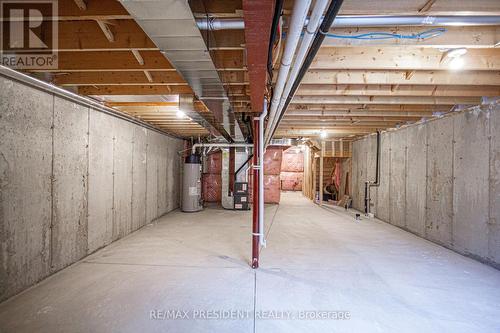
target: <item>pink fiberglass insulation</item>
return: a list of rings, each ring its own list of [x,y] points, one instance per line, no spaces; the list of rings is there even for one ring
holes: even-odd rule
[[[303,172],[281,172],[280,176],[281,182],[281,189],[285,191],[301,191],[302,189],[303,176]]]
[[[203,188],[203,198],[205,202],[221,202],[222,183],[220,174],[203,174],[202,182]]]
[[[222,155],[220,151],[216,152],[214,152],[207,155],[206,158],[206,172],[204,173],[213,174],[221,174],[222,168]]]
[[[264,175],[264,203],[273,203],[278,204],[280,201],[280,175]],[[252,177],[250,177],[249,182],[249,202],[253,202],[252,193]]]
[[[299,150],[293,149],[288,149],[283,152],[281,168],[281,172],[303,172],[304,168],[304,159],[303,152]]]
[[[267,175],[279,175],[281,170],[282,156],[282,149],[280,148],[268,147],[264,155],[264,174]]]

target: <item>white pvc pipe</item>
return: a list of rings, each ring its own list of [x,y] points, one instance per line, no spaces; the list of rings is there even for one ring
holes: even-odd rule
[[[304,60],[312,43],[321,22],[323,14],[329,2],[328,0],[317,0],[315,4],[304,35],[302,39],[298,50],[295,59],[289,78],[286,83],[286,85],[281,97],[277,110],[277,114],[270,126],[270,130],[268,133],[267,142],[271,141],[270,135],[274,130],[277,125],[277,121],[281,113],[285,111],[283,108]]]
[[[275,120],[278,107],[289,72],[304,25],[311,2],[311,0],[295,0],[289,29],[278,75],[271,104],[271,109],[269,115],[269,120],[266,129],[266,140],[265,144],[266,146],[270,139],[269,137],[271,125]]]
[[[264,218],[264,143],[264,134],[263,130],[265,119],[267,115],[267,100],[264,101],[263,111],[259,117],[260,128],[259,135],[259,164],[260,168],[259,177],[259,225],[260,245],[265,247],[266,245],[265,233]]]
[[[195,154],[197,148],[207,147],[228,148],[242,148],[253,147],[253,144],[241,143],[197,143],[192,146],[192,154]]]

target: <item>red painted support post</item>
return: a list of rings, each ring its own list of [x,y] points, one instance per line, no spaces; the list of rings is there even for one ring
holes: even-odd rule
[[[255,114],[261,112],[266,90],[267,76],[268,44],[271,33],[275,4],[276,0],[243,0],[242,5],[245,27],[244,31],[245,37],[246,58],[250,85],[250,97],[252,110]]]
[[[260,160],[258,152],[259,152],[259,138],[260,124],[259,119],[257,116],[254,120],[253,143],[254,143],[253,150],[253,193],[252,216],[253,220],[252,233],[252,268],[257,269],[259,264],[259,221],[259,174],[261,171],[258,167]]]

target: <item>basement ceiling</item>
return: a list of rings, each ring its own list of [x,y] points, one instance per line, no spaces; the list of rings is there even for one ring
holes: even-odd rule
[[[29,73],[44,80],[78,93],[103,101],[108,105],[148,122],[167,133],[186,138],[192,137],[219,136],[218,129],[222,122],[218,114],[199,101],[195,102],[192,113],[178,118],[178,105],[169,100],[169,96],[177,100],[179,95],[194,94],[192,89],[118,1],[112,0],[59,0],[58,5],[59,14],[57,18],[59,26],[59,65],[57,69],[30,70]],[[229,95],[230,104],[234,107],[246,107],[248,99],[247,93],[246,66],[244,59],[241,55],[244,49],[244,31],[229,32],[223,35],[216,32],[202,32],[209,46],[211,56]],[[241,10],[241,0],[235,8],[231,7],[233,12]]]
[[[353,139],[380,130],[396,127],[441,115],[466,105],[480,105],[482,96],[500,96],[500,48],[494,46],[500,41],[500,25],[472,26],[423,26],[401,26],[332,28],[329,32],[332,36],[325,39],[284,116],[274,137],[303,137],[318,138],[322,135],[330,139]],[[485,0],[471,2],[446,0],[397,1],[382,0],[369,1],[345,0],[338,15],[389,15],[393,16],[418,15],[423,17],[439,15],[465,15],[469,16],[500,15],[500,2]],[[463,68],[453,70],[446,52],[458,48],[466,48],[468,52],[462,57]],[[293,1],[285,1],[285,23],[293,5]],[[372,36],[373,40],[363,39],[359,36]],[[421,38],[426,32],[433,37]],[[394,37],[378,39],[390,35]]]
[[[402,26],[331,28],[330,33],[338,37],[327,37],[303,80],[274,137],[303,137],[318,138],[323,131],[328,138],[353,139],[372,132],[442,115],[461,106],[481,103],[481,96],[500,96],[500,48],[496,47],[500,41],[500,26],[485,25],[481,26]],[[181,94],[194,94],[192,89],[117,0],[59,0],[59,69],[32,74],[78,93],[103,100],[109,105],[142,119],[165,131],[185,138],[211,135],[220,123],[217,115],[200,101],[195,104],[196,117],[179,119],[175,99]],[[236,118],[241,122],[242,117],[262,110],[253,110],[250,101],[250,85],[246,59],[245,30],[207,31],[201,32],[230,101]],[[339,15],[419,15],[423,17],[441,15],[500,15],[500,2],[495,0],[461,1],[454,0],[376,1],[344,0]],[[201,19],[209,17],[243,19],[242,1],[223,1],[193,0],[190,4],[194,17]],[[377,33],[407,36],[419,36],[438,27],[440,32],[428,38],[359,39],[355,36]],[[466,48],[468,52],[462,57],[463,68],[452,71],[446,51],[458,48]],[[288,0],[284,4],[283,31],[286,37],[286,25],[294,1]],[[279,69],[279,52],[284,47],[281,42],[275,71]],[[267,46],[267,40],[263,37],[263,45]]]

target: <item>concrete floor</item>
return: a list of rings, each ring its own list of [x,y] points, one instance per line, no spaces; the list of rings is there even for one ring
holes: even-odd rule
[[[172,213],[43,281],[38,285],[0,305],[0,332],[315,332],[500,332],[500,271],[467,258],[383,222],[368,220],[357,221],[340,209],[319,208],[297,193],[283,193],[281,206],[266,206],[268,246],[262,253],[260,270],[253,270],[248,267],[250,248],[250,212],[238,212],[210,209],[194,214]],[[349,320],[303,320],[304,311],[313,316],[336,316],[335,311],[349,311]],[[241,319],[200,319],[203,314],[207,316],[228,315],[228,310],[237,310]],[[254,319],[254,308],[259,317]]]

